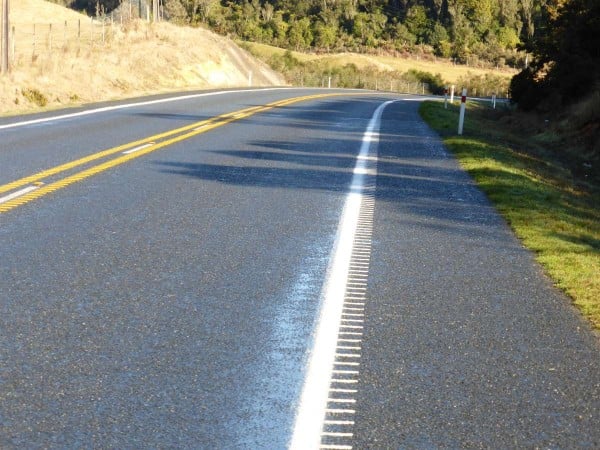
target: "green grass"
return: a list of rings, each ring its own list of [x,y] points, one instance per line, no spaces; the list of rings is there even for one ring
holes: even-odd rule
[[[526,135],[521,129],[514,126],[516,112],[494,111],[487,105],[468,104],[463,136],[457,136],[458,107],[450,105],[446,110],[441,102],[425,102],[421,107],[421,115],[442,137],[445,143],[505,218],[524,245],[536,254],[536,258],[556,284],[573,299],[574,303],[596,328],[600,329],[600,188],[596,178],[581,175],[573,168],[575,164],[565,149],[554,148],[559,141],[563,147],[565,143],[549,129],[535,128]]]

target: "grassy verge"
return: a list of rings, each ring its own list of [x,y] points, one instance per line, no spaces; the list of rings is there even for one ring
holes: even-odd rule
[[[457,136],[458,106],[449,106],[446,110],[441,102],[425,102],[421,108],[421,115],[442,137],[446,145],[456,156],[461,164],[471,175],[505,218],[526,247],[534,251],[538,260],[559,288],[565,291],[596,328],[600,330],[600,208],[600,184],[594,174],[586,174],[573,168],[580,166],[576,151],[572,154],[561,145],[560,149],[554,147],[561,140],[557,137],[549,138],[553,131],[544,128],[544,122],[537,128],[529,129],[527,135],[513,125],[516,114],[508,111],[493,111],[486,105],[468,104],[463,136]]]

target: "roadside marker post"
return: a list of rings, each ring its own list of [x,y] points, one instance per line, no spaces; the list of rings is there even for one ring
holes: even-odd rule
[[[447,86],[444,90],[444,105],[445,109],[447,109],[448,97],[448,89]]]
[[[450,103],[452,103],[452,105],[454,101],[455,85],[452,85],[451,88],[450,99]]]
[[[467,90],[468,89],[464,88],[462,90],[461,101],[459,118],[458,131],[458,135],[462,135],[463,133],[464,120],[466,105],[466,100]]]
[[[496,109],[496,95],[494,92],[492,95],[492,105],[493,109]]]
[[[9,10],[9,0],[1,0],[1,13],[0,17],[1,27],[1,34],[0,38],[1,42],[0,59],[0,73],[8,73],[9,69]]]

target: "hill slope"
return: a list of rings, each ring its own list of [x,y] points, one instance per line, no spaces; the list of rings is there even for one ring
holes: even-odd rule
[[[226,38],[200,28],[179,27],[166,23],[148,24],[141,21],[102,25],[72,10],[41,0],[21,0],[11,4],[10,20],[15,29],[14,54],[11,73],[0,77],[0,114],[24,112],[44,106],[55,107],[174,90],[249,86],[250,77],[253,86],[284,85],[283,78]]]

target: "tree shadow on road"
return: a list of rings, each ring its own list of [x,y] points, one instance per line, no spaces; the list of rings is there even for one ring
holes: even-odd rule
[[[330,106],[328,114],[315,120],[314,110],[309,109],[297,111],[292,120],[286,117],[285,124],[303,130],[295,140],[273,139],[250,139],[240,148],[224,147],[210,150],[200,148],[188,161],[169,160],[153,161],[161,172],[202,180],[238,186],[307,191],[322,191],[341,196],[349,191],[357,155],[369,117],[360,118],[361,124],[357,131],[356,123],[352,123],[351,130],[341,126],[348,115]],[[388,107],[384,114],[380,133],[376,198],[396,211],[398,220],[411,221],[436,230],[447,229],[458,234],[471,235],[478,233],[490,240],[500,239],[492,225],[502,223],[485,197],[469,177],[444,150],[439,140],[420,120],[413,109],[397,109],[395,104]],[[242,124],[254,127],[277,126],[262,118],[246,118]],[[320,129],[328,131],[326,136],[315,128],[314,121],[319,123]]]

